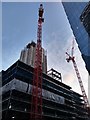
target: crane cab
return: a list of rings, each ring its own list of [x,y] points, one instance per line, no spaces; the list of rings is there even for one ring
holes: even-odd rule
[[[42,19],[44,10],[43,7],[43,6],[44,5],[40,4],[39,13],[39,17],[41,17]]]

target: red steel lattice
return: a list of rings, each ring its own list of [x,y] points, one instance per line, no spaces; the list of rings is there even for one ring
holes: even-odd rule
[[[30,115],[31,120],[42,120],[42,24],[44,21],[43,14],[44,10],[42,4],[40,4],[39,13],[38,25],[37,38],[36,54],[35,54],[34,69],[33,79],[32,92],[31,107],[31,117]]]
[[[66,62],[72,61],[73,63],[74,68],[77,76],[78,80],[81,90],[83,96],[84,104],[85,102],[85,107],[88,107],[89,106],[89,102],[85,91],[81,77],[76,63],[75,58],[73,55],[74,51],[74,41],[73,39],[72,48],[71,55],[66,52],[66,54],[67,54],[69,58],[65,59],[68,61]]]

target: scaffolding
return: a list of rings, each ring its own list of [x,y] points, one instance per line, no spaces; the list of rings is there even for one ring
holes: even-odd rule
[[[53,78],[54,79],[62,82],[61,72],[60,74],[59,72],[52,68],[48,71],[47,70],[47,74]]]

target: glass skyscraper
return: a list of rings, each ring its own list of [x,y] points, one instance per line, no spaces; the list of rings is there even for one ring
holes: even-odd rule
[[[90,0],[89,2],[83,11],[80,17],[81,21],[83,24],[85,28],[89,35],[90,37]]]
[[[87,31],[86,31],[85,27],[81,21],[80,17],[82,13],[86,6],[87,6],[88,2],[64,2],[61,4],[63,4],[66,14],[72,29],[76,40],[78,44],[78,46],[81,52],[82,56],[83,60],[84,59],[86,66],[87,69],[90,75],[90,36],[89,36]]]

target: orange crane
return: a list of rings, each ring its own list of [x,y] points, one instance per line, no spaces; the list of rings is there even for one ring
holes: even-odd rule
[[[43,13],[44,11],[43,6],[44,5],[40,4],[39,12],[38,17],[39,15],[38,21],[38,25],[37,36],[37,40],[36,51],[34,65],[33,79],[32,88],[32,92],[31,105],[30,120],[42,120],[42,23],[44,22]]]
[[[79,71],[75,60],[75,56],[73,56],[74,50],[74,38],[72,44],[71,56],[67,51],[66,54],[68,57],[67,59],[66,57],[67,62],[73,61],[72,62],[74,67],[78,80],[81,90],[83,96],[84,104],[85,102],[85,107],[89,107],[89,102],[85,91],[81,77]]]

